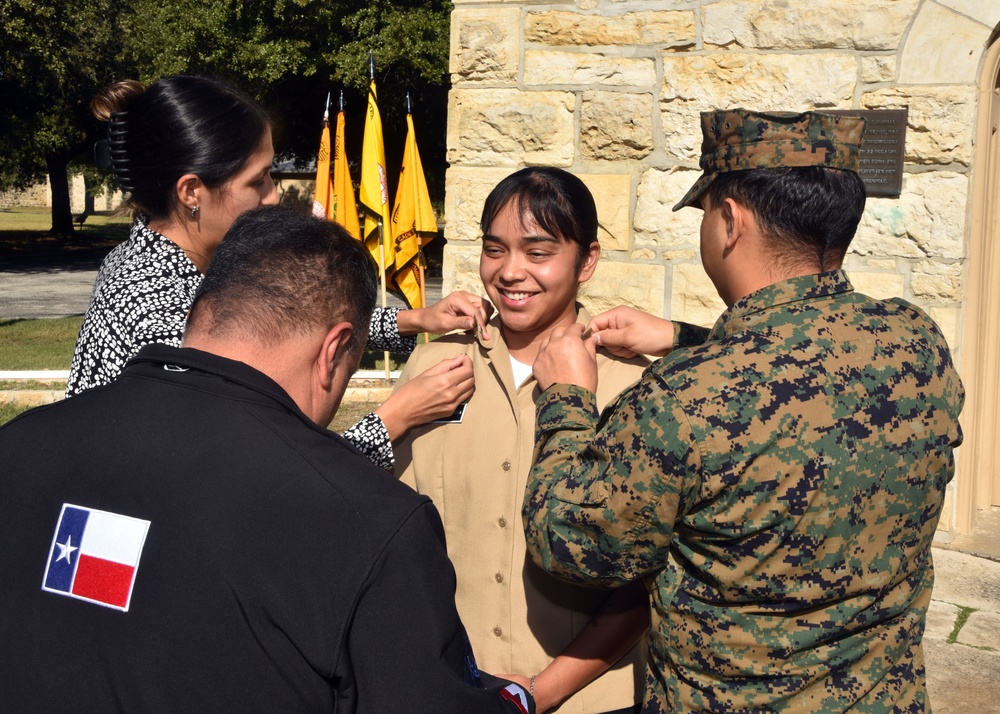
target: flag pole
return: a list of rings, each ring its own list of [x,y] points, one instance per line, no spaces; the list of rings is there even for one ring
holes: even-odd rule
[[[386,265],[383,221],[380,214],[378,221],[379,264],[381,295],[381,305],[384,310],[387,306]],[[387,381],[391,380],[390,373],[390,354],[388,350],[385,350],[383,355],[384,359],[384,374]],[[374,80],[374,61],[372,52],[370,49],[369,56],[370,82]]]

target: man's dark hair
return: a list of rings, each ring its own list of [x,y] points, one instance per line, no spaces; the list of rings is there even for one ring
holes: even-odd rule
[[[707,190],[712,206],[719,206],[728,197],[752,211],[762,232],[769,241],[776,261],[783,265],[815,265],[822,271],[839,268],[854,236],[865,206],[865,188],[862,180],[855,172],[818,166],[798,167],[761,168],[723,173],[717,176]]]
[[[367,250],[340,225],[279,206],[257,208],[245,213],[234,222],[216,252],[192,304],[188,326],[215,337],[240,336],[264,344],[274,344],[295,334],[305,334],[318,327],[325,329],[345,320],[355,327],[348,349],[353,352],[365,345],[376,296],[377,284],[374,264]]]

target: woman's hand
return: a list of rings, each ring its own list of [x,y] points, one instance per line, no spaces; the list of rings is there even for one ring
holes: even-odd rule
[[[630,358],[641,354],[645,355],[664,356],[672,351],[674,339],[674,327],[672,322],[629,307],[620,306],[601,314],[592,319],[588,326],[594,333],[590,339],[616,356]]]
[[[397,324],[400,335],[410,335],[422,332],[442,334],[457,330],[469,331],[479,326],[478,332],[488,340],[484,328],[494,310],[489,300],[464,291],[455,291],[428,308],[404,310],[397,314]]]
[[[421,373],[400,386],[375,412],[382,421],[393,441],[404,435],[409,429],[452,414],[460,403],[467,402],[474,392],[474,379],[471,359],[466,354],[443,361]]]

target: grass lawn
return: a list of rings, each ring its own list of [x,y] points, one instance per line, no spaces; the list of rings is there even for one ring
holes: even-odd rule
[[[47,208],[9,208],[0,210],[0,256],[28,257],[51,255],[66,257],[83,250],[108,249],[127,238],[131,220],[127,217],[103,212],[90,215],[81,229],[78,225],[72,237],[51,236],[51,211]]]
[[[20,414],[32,407],[28,406],[9,402],[7,403],[0,403],[0,426],[1,426]]]
[[[70,368],[75,344],[82,320],[80,316],[61,318],[28,320],[20,319],[10,319],[0,320],[0,370],[66,370]]]

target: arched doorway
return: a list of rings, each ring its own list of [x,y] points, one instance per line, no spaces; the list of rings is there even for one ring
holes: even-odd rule
[[[979,511],[1000,505],[1000,25],[992,33],[981,71],[971,210],[971,226],[961,371],[968,393],[962,419],[966,438],[959,455],[955,529],[961,534],[972,533]]]

